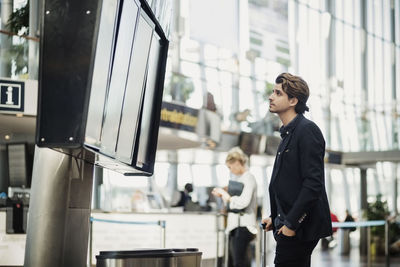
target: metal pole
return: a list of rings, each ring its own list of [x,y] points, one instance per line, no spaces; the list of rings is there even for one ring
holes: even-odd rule
[[[386,263],[386,267],[390,266],[389,249],[389,224],[388,220],[386,220],[385,225],[385,255]]]
[[[255,263],[257,267],[262,265],[261,264],[260,260],[261,258],[261,237],[263,229],[260,227],[258,227],[256,238],[255,249]]]
[[[217,233],[216,242],[216,254],[215,263],[215,267],[218,267],[219,248],[219,222],[220,214],[217,214],[216,217],[216,235]]]
[[[158,222],[161,228],[161,244],[162,248],[165,248],[166,246],[166,222],[165,220],[161,220]]]
[[[224,267],[228,267],[229,250],[229,233],[226,233],[225,236],[225,248],[224,263]]]
[[[371,267],[371,229],[369,225],[367,228],[367,267]]]
[[[89,267],[92,267],[92,256],[93,251],[92,247],[93,243],[92,241],[93,233],[93,222],[90,218],[90,225],[89,242]]]
[[[261,257],[261,265],[262,267],[266,267],[267,266],[266,263],[266,249],[267,251],[266,246],[266,233],[262,228],[261,233],[262,231],[261,237],[262,235],[261,242],[262,242],[261,245],[262,250]]]
[[[363,168],[360,168],[360,205],[362,213],[365,213],[368,207],[367,196],[367,191],[368,193],[367,186],[367,169]],[[360,250],[360,254],[362,255],[366,255],[367,253],[368,248],[366,246],[367,242],[366,237],[367,235],[365,227],[361,227],[360,230],[360,244],[359,242]]]

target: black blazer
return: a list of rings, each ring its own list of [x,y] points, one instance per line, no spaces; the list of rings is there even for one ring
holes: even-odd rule
[[[325,143],[322,133],[316,124],[305,118],[302,114],[298,114],[287,126],[281,128],[281,132],[282,140],[279,146],[269,187],[271,210],[271,216],[273,224],[273,229],[276,230],[284,225],[295,231],[297,239],[306,241],[313,240],[332,235],[332,225],[330,215],[330,211],[325,188],[324,175],[324,165]]]

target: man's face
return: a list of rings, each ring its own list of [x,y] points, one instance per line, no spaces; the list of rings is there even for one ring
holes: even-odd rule
[[[269,100],[270,104],[269,107],[269,111],[272,113],[276,113],[278,114],[283,113],[287,111],[291,108],[294,108],[295,104],[294,102],[295,98],[289,99],[288,95],[283,91],[282,84],[275,84],[272,94],[269,96]]]

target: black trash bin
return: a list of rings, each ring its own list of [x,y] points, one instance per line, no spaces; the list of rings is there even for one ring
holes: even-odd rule
[[[126,251],[101,251],[99,255],[96,256],[96,267],[171,267],[201,267],[201,257],[202,253],[197,250],[199,249],[191,248],[187,248],[185,249],[145,249]]]

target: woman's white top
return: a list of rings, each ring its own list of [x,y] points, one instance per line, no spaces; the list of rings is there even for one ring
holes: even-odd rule
[[[227,223],[227,227],[226,231],[229,232],[238,227],[246,227],[251,233],[256,234],[257,232],[256,223],[257,201],[257,185],[254,176],[248,171],[247,171],[241,175],[234,178],[232,180],[240,182],[244,184],[242,192],[240,196],[232,196],[229,205],[230,209],[245,209],[243,213],[238,213],[228,212]]]

